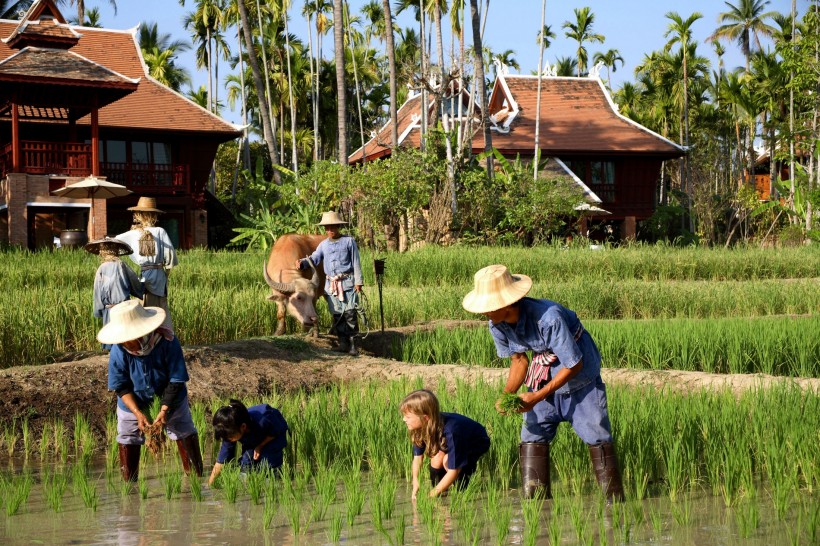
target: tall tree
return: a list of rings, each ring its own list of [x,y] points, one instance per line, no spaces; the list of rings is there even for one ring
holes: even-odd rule
[[[577,68],[579,77],[586,71],[588,55],[586,48],[582,45],[586,42],[595,43],[603,43],[605,39],[603,35],[593,32],[594,15],[588,7],[574,9],[576,19],[575,23],[568,21],[563,23],[562,28],[567,29],[565,35],[569,38],[578,42],[577,55]]]
[[[138,41],[150,76],[165,85],[176,91],[180,91],[182,85],[190,82],[190,76],[185,68],[176,65],[177,53],[189,50],[191,45],[181,40],[173,40],[171,35],[167,33],[159,34],[157,22],[141,24],[138,33]],[[88,15],[94,10],[89,10]]]
[[[665,46],[669,48],[676,43],[680,44],[683,66],[683,141],[684,145],[688,150],[689,144],[689,98],[687,54],[692,35],[691,25],[703,16],[700,12],[694,12],[685,20],[676,12],[669,12],[664,16],[671,21],[668,26],[664,36],[670,39]],[[682,185],[690,199],[690,205],[693,195],[693,189],[689,183],[688,162],[685,155],[680,161]]]
[[[77,9],[77,21],[81,22],[85,21],[85,0],[68,0],[69,5],[75,5]],[[115,0],[108,0],[110,5],[114,8],[114,12],[116,16],[117,10],[117,5]],[[19,3],[22,4],[22,2]]]
[[[393,22],[389,0],[383,0],[383,7],[385,31],[386,52],[388,60],[389,76],[390,102],[389,110],[391,123],[391,146],[395,149],[398,145],[398,126],[397,110],[398,108],[396,58],[394,39]]]
[[[337,155],[340,165],[348,165],[347,140],[347,113],[345,79],[345,59],[344,36],[343,0],[333,0],[334,51],[336,70],[337,114],[337,140],[338,144]]]
[[[596,52],[593,56],[593,63],[597,65],[598,61],[603,63],[607,70],[607,86],[611,91],[610,70],[615,73],[617,70],[617,62],[620,62],[623,67],[624,63],[624,60],[617,49],[610,49],[604,53]]]
[[[711,40],[724,39],[735,40],[739,43],[746,61],[746,71],[748,72],[750,68],[752,38],[760,50],[760,35],[770,36],[775,32],[774,28],[763,22],[777,13],[772,11],[764,12],[765,7],[769,4],[769,0],[738,0],[737,6],[725,1],[730,10],[719,14],[718,22],[723,24],[707,39]]]
[[[271,129],[269,111],[265,99],[265,86],[259,64],[249,20],[248,10],[244,0],[237,0],[242,30],[248,54],[248,59],[253,75],[254,85],[258,99],[259,114],[262,119],[263,134],[271,161],[274,166],[279,165],[279,156],[276,144],[276,138]],[[276,183],[281,185],[281,178],[278,170],[274,170],[274,179]]]
[[[484,150],[487,155],[486,161],[488,179],[493,180],[494,168],[493,158],[491,154],[492,148],[492,137],[489,123],[488,102],[485,87],[485,81],[484,68],[482,54],[483,49],[480,25],[480,17],[478,9],[477,0],[470,0],[472,30],[473,35],[474,73],[475,83],[477,90],[477,100],[480,106],[482,115],[482,122],[484,141]]]

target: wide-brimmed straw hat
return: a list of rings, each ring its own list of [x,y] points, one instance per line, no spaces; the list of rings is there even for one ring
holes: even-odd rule
[[[133,207],[130,207],[126,210],[134,211],[164,213],[164,211],[158,209],[156,203],[156,199],[152,197],[140,197],[137,205]]]
[[[504,265],[492,265],[479,270],[474,276],[474,289],[465,296],[462,303],[465,310],[474,313],[485,313],[492,312],[517,302],[529,292],[532,286],[531,278],[522,274],[512,275]]]
[[[322,214],[321,220],[318,225],[322,226],[337,225],[347,225],[347,222],[340,217],[337,212],[333,211],[329,211]]]
[[[107,244],[115,247],[118,256],[123,256],[133,254],[133,249],[125,242],[115,238],[109,237],[105,237],[105,238],[92,241],[88,243],[83,248],[90,253],[99,255],[103,244]]]
[[[164,309],[157,307],[143,307],[139,300],[131,299],[116,305],[109,310],[109,322],[97,333],[97,340],[104,344],[117,344],[140,338],[156,330],[165,320],[166,313]]]

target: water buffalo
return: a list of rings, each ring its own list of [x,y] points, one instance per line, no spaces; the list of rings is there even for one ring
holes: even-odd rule
[[[280,237],[273,246],[268,260],[264,268],[264,277],[272,292],[268,299],[277,302],[277,327],[274,335],[282,335],[285,331],[285,315],[286,311],[306,328],[311,327],[313,337],[318,336],[318,318],[314,303],[324,291],[325,275],[322,267],[300,270],[295,267],[297,259],[303,258],[313,253],[326,235],[316,235],[286,234]]]

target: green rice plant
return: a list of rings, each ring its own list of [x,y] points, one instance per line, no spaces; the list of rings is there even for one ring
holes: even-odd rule
[[[123,480],[119,482],[118,488],[121,498],[126,498],[130,495],[134,488],[133,482]]]
[[[264,467],[266,468],[252,469],[246,473],[246,487],[253,504],[258,505],[262,502],[262,498],[265,482],[269,475],[267,471],[267,466]]]
[[[536,498],[534,499],[522,500],[521,504],[524,522],[524,529],[523,544],[534,545],[536,541],[540,527],[540,517],[545,501],[543,498]]]
[[[361,514],[364,503],[364,495],[361,487],[360,474],[351,472],[343,475],[343,479],[345,486],[344,495],[344,499],[346,510],[347,525],[352,526],[356,517]]]
[[[747,501],[739,504],[735,512],[735,519],[737,527],[741,536],[748,539],[759,526],[760,522],[760,517],[757,499],[752,498]]]
[[[501,395],[497,403],[499,408],[504,415],[518,415],[519,411],[523,408],[523,400],[519,397],[517,393],[511,393],[504,392]]]
[[[817,544],[818,540],[818,529],[820,529],[820,504],[813,498],[810,497],[804,500],[803,507],[805,518],[805,530],[809,545],[810,544]]]
[[[96,512],[98,506],[99,498],[97,483],[90,480],[85,473],[81,474],[87,478],[78,482],[78,492],[85,506],[95,512]]]
[[[55,455],[58,455],[63,463],[67,460],[68,454],[68,448],[69,442],[64,422],[60,420],[56,420],[52,422],[53,441],[52,445]]]
[[[301,518],[302,510],[301,503],[296,500],[292,495],[285,495],[282,497],[285,514],[290,524],[293,535],[297,537],[305,531],[306,526],[303,526]]]
[[[495,529],[496,545],[501,546],[507,544],[507,540],[509,533],[512,516],[512,508],[508,500],[500,504],[494,503],[491,508],[488,504],[488,513]]]
[[[578,540],[582,541],[587,532],[588,522],[586,518],[584,502],[579,496],[577,499],[570,503],[570,518]]]
[[[60,512],[62,507],[62,501],[68,482],[67,473],[54,471],[52,472],[47,472],[43,474],[42,482],[44,494],[47,504],[51,507],[54,512]]]
[[[656,535],[660,535],[663,529],[663,519],[660,511],[657,506],[653,504],[654,505],[650,505],[649,514],[652,527]]]
[[[549,544],[553,546],[558,546],[561,542],[562,534],[562,530],[561,523],[558,517],[554,517],[558,515],[556,513],[553,517],[549,518],[548,525],[548,530]]]
[[[5,489],[5,508],[7,516],[15,515],[27,502],[33,483],[33,479],[29,470],[12,478]]]
[[[43,424],[43,429],[40,438],[39,444],[39,448],[40,456],[41,460],[45,458],[48,452],[49,445],[51,440],[51,423],[47,421]]]
[[[30,452],[30,446],[31,438],[28,417],[24,417],[21,423],[21,431],[23,443],[23,447],[24,455],[27,458]]]
[[[93,433],[88,419],[81,413],[76,412],[74,422],[74,434],[75,454],[79,460],[85,464],[89,463],[95,447],[95,443]]]
[[[200,502],[203,500],[202,485],[201,479],[193,473],[189,477],[189,486],[191,494],[192,499],[196,502]]]
[[[236,502],[241,484],[241,467],[234,461],[230,461],[224,465],[218,479],[221,486],[223,496],[227,502],[232,504]]]
[[[166,499],[170,500],[181,493],[182,489],[183,474],[176,468],[168,470],[167,468],[161,475],[160,480],[161,481]]]
[[[277,499],[272,495],[265,495],[264,499],[263,522],[263,528],[267,530],[272,528],[273,524],[273,519],[276,513],[277,503]]]
[[[343,523],[343,513],[339,510],[335,510],[331,516],[329,521],[327,533],[328,541],[333,544],[338,544],[341,539],[341,534]],[[397,544],[404,544],[402,542]]]

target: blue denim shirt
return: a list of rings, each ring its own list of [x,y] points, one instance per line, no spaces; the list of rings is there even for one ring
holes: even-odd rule
[[[103,325],[107,324],[110,307],[129,299],[131,295],[139,298],[143,297],[144,289],[136,274],[123,262],[118,259],[103,262],[96,271],[93,289],[93,316],[103,319]]]
[[[288,431],[288,425],[281,412],[267,404],[261,404],[247,408],[252,422],[251,425],[239,441],[242,445],[243,454],[251,452],[269,435],[274,438],[264,447],[273,451],[273,460],[268,461],[271,467],[275,468],[282,465],[282,453],[287,444],[286,432]],[[237,442],[231,442],[223,439],[217,458],[217,463],[224,464],[236,457]]]
[[[323,261],[323,268],[326,275],[325,292],[329,294],[330,278],[344,273],[349,276],[342,281],[342,287],[345,291],[352,290],[355,285],[363,285],[363,279],[358,248],[353,237],[343,235],[334,240],[329,238],[323,240],[310,257],[315,266]]]
[[[498,324],[489,321],[489,328],[496,346],[497,353],[500,358],[509,358],[515,353],[525,353],[530,351],[534,354],[552,351],[558,358],[551,366],[551,376],[561,369],[574,367],[579,361],[583,360],[582,370],[555,392],[559,394],[567,394],[584,387],[600,376],[601,355],[594,341],[585,330],[576,343],[575,335],[583,326],[575,313],[559,304],[548,300],[524,298],[518,302],[519,310],[519,318],[516,324],[502,322]]]
[[[118,391],[124,388],[131,388],[140,408],[147,408],[154,396],[161,396],[169,383],[186,383],[189,378],[179,340],[175,337],[169,341],[164,338],[160,339],[152,351],[147,356],[136,356],[129,353],[119,344],[112,346],[109,358],[108,379],[108,390]],[[187,389],[183,387],[178,394],[177,404],[187,396]],[[118,396],[118,406],[125,411],[130,413],[130,411]]]

